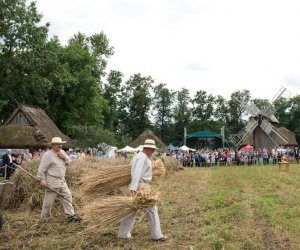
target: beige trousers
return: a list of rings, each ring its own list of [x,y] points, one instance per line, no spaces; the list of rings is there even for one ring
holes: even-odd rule
[[[150,235],[152,239],[157,240],[155,239],[159,239],[164,236],[163,235],[161,231],[160,221],[158,213],[158,209],[155,205],[154,207],[150,208],[145,211],[147,214],[148,223],[150,228]],[[131,238],[131,234],[130,232],[134,222],[137,212],[138,211],[134,211],[123,218],[120,225],[118,235],[119,238]],[[142,182],[140,185],[139,183],[139,189],[145,186]]]
[[[70,215],[74,215],[74,209],[72,205],[72,196],[70,191],[66,183],[60,188],[52,188],[55,190],[63,196],[65,198],[59,197],[58,198],[62,204],[65,214]],[[42,220],[46,220],[50,218],[51,214],[51,209],[58,195],[54,192],[46,188],[45,191],[45,195],[42,208],[41,217]]]

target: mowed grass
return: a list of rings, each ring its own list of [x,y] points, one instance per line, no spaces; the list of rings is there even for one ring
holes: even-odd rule
[[[191,249],[300,249],[300,165],[292,165],[289,171],[283,170],[279,171],[277,166],[269,166],[217,167],[209,168],[188,168],[183,171],[168,175],[154,183],[155,188],[162,192],[162,200],[158,207],[163,231],[171,237],[169,241],[164,243],[154,242],[149,239],[149,231],[146,218],[143,213],[139,213],[132,231],[133,239],[129,240],[116,239],[117,225],[108,229],[105,234],[99,234],[96,229],[88,230],[88,226],[84,222],[73,224],[66,224],[62,209],[55,210],[52,220],[46,224],[39,221],[39,211],[26,212],[14,211],[4,211],[6,222],[4,230],[0,236],[0,249]]]

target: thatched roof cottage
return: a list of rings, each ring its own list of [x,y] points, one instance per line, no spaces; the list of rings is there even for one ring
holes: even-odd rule
[[[134,148],[144,144],[145,140],[148,139],[153,139],[156,143],[156,147],[165,149],[167,147],[165,143],[157,136],[151,130],[147,129],[141,134],[133,141],[128,145]]]
[[[44,110],[23,105],[19,105],[13,112],[4,125],[0,127],[0,148],[30,148],[32,149],[45,148],[48,146],[47,142],[51,141],[52,137],[59,137],[68,142],[63,146],[66,148],[72,147],[73,142],[70,138],[62,133],[50,118],[45,112]]]

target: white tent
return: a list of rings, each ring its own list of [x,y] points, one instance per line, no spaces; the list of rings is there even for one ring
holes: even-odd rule
[[[180,146],[180,150],[185,151],[190,151],[191,149],[185,145],[184,144],[181,148]]]
[[[141,145],[137,147],[136,146],[135,151],[138,152],[139,151],[140,153],[143,149],[143,146]]]
[[[128,146],[126,146],[123,148],[118,151],[120,152],[126,152],[131,153],[135,152],[135,149],[127,145]]]

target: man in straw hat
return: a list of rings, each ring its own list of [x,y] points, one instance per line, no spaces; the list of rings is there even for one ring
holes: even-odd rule
[[[45,195],[42,208],[41,215],[41,220],[49,220],[51,213],[51,209],[59,193],[59,198],[63,206],[64,211],[68,216],[68,222],[78,221],[82,220],[74,213],[74,209],[72,205],[72,196],[65,179],[66,168],[70,161],[66,153],[62,148],[62,145],[67,142],[62,140],[60,137],[54,137],[49,144],[51,145],[51,150],[48,150],[43,156],[40,163],[37,176],[40,180],[41,185],[45,188]]]
[[[132,195],[135,195],[136,191],[150,184],[152,177],[152,169],[151,162],[149,156],[153,154],[156,148],[155,141],[151,139],[146,139],[143,146],[143,150],[136,155],[131,164],[131,182],[129,188],[131,191]],[[169,238],[162,234],[161,230],[159,217],[157,207],[155,206],[147,210],[147,215],[151,234],[151,238],[156,241],[165,241]],[[123,218],[119,229],[118,238],[131,238],[131,234],[130,231],[133,225],[136,214],[136,212],[133,212]]]

